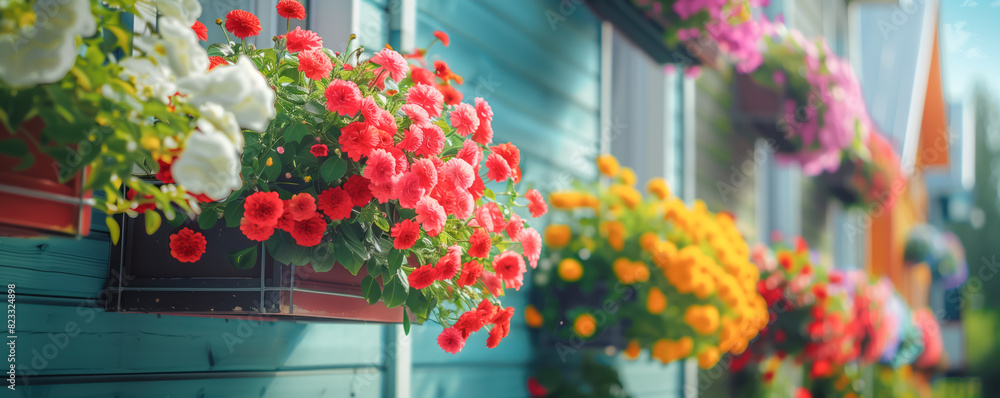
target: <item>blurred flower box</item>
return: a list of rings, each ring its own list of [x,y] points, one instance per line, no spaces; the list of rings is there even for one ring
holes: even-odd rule
[[[734,119],[752,127],[755,132],[772,143],[776,151],[789,153],[795,152],[796,148],[787,135],[787,122],[785,128],[782,127],[782,118],[785,113],[783,107],[785,100],[785,94],[772,88],[766,87],[756,82],[750,74],[735,74],[734,79]]]
[[[356,321],[390,323],[402,323],[403,307],[387,308],[382,303],[370,304],[363,297],[361,285],[364,274],[353,275],[339,264],[326,272],[317,272],[310,266],[290,266],[279,263],[268,254],[263,244],[249,240],[236,228],[226,228],[222,222],[209,229],[200,229],[195,221],[188,220],[176,228],[165,225],[150,236],[145,233],[143,214],[133,219],[120,214],[118,218],[122,231],[120,244],[111,248],[106,309],[111,312],[153,313],[171,315],[204,316],[232,319],[250,318],[272,320],[287,319],[317,321]],[[197,263],[181,263],[170,255],[169,241],[171,233],[185,227],[201,232],[209,241],[206,251]],[[233,265],[233,253],[256,244],[256,255],[251,259],[239,259],[242,268]]]
[[[39,117],[21,123],[18,134],[13,134],[0,123],[0,139],[4,148],[0,153],[0,225],[0,237],[36,237],[50,235],[62,235],[80,237],[89,234],[92,202],[90,190],[84,190],[87,168],[65,182],[60,182],[58,162],[27,141],[38,142],[45,125]],[[23,168],[22,157],[25,152],[33,160],[27,168]],[[25,140],[18,137],[32,137],[32,140]]]

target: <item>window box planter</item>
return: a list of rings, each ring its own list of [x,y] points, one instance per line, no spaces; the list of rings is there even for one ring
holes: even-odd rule
[[[0,236],[25,238],[45,236],[64,236],[81,237],[89,233],[92,201],[90,191],[84,189],[86,169],[64,182],[60,181],[57,161],[27,141],[38,141],[45,126],[39,117],[21,123],[17,136],[29,136],[34,140],[23,140],[11,139],[14,135],[0,124],[0,140],[12,150],[19,151],[16,146],[26,145],[26,151],[35,159],[28,169],[20,169],[21,159],[0,154],[0,229]]]
[[[143,216],[132,218],[120,215],[118,219],[122,229],[121,242],[111,248],[106,310],[113,312],[126,312],[215,317],[232,319],[248,318],[272,320],[351,321],[398,323],[403,321],[403,307],[388,308],[380,302],[370,306],[363,298],[361,284],[364,274],[354,275],[338,264],[327,272],[316,272],[309,266],[290,266],[277,262],[267,253],[264,244],[250,241],[238,229],[225,227],[222,223],[205,230],[198,228],[197,222],[189,220],[175,228],[165,225],[152,235],[146,235]],[[195,263],[181,263],[169,255],[169,236],[183,226],[204,234],[210,243],[201,259]],[[249,268],[239,269],[230,262],[230,253],[249,247],[257,244],[257,258]]]

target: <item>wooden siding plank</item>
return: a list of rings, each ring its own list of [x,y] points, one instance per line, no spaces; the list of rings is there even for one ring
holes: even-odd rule
[[[358,374],[332,374],[300,376],[239,378],[128,382],[118,382],[22,386],[11,396],[38,398],[48,397],[99,398],[163,397],[197,397],[201,398],[224,397],[300,398],[313,397],[336,398],[374,398],[381,397],[382,376],[378,373],[362,373]]]

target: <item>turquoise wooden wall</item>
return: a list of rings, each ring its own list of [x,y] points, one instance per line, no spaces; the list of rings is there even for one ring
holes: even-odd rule
[[[98,301],[106,277],[109,243],[102,216],[95,213],[96,227],[84,240],[46,239],[38,240],[0,239],[0,282],[17,284],[18,370],[34,375],[26,387],[21,380],[14,396],[41,397],[383,397],[384,348],[396,349],[388,328],[376,325],[230,321],[204,318],[105,313]],[[585,6],[557,0],[525,0],[498,2],[489,0],[418,0],[417,46],[427,45],[436,29],[451,34],[451,47],[436,45],[429,58],[447,60],[452,69],[466,78],[461,89],[470,103],[475,96],[487,98],[495,111],[496,142],[512,142],[522,148],[524,179],[544,192],[562,187],[572,178],[593,178],[600,126],[600,23]],[[412,397],[526,397],[524,386],[536,354],[522,317],[517,316],[510,335],[497,350],[485,348],[485,334],[473,335],[460,355],[445,354],[436,345],[439,324],[412,327]],[[634,362],[616,361],[633,397],[670,397],[681,396],[681,366],[661,366],[644,358]],[[360,39],[367,48],[377,48],[392,37],[389,25],[395,4],[386,0],[363,0]],[[504,303],[523,311],[526,293],[504,297]]]

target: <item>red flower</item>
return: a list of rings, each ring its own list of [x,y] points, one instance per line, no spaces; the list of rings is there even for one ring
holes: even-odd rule
[[[195,21],[191,28],[196,34],[199,40],[203,41],[207,41],[207,27],[203,23],[199,21]]]
[[[395,238],[393,244],[394,248],[401,250],[408,249],[413,246],[418,238],[420,233],[418,224],[412,220],[406,219],[395,225],[391,230],[391,237]]]
[[[364,124],[359,122],[355,122],[348,125],[341,129],[341,134],[338,140],[342,151],[348,155],[354,161],[360,161],[362,157],[367,156],[379,143],[379,130],[369,124]]]
[[[511,214],[509,221],[505,228],[506,232],[511,240],[513,240],[519,236],[524,227],[524,221],[519,215],[515,214]]]
[[[455,105],[461,102],[464,97],[464,95],[459,91],[452,86],[447,84],[437,84],[437,89],[443,97],[444,102],[450,105]]]
[[[256,192],[248,197],[244,205],[245,210],[244,215],[249,221],[257,224],[274,226],[283,213],[283,202],[279,198],[277,192]]]
[[[280,0],[276,7],[279,15],[284,18],[289,19],[297,19],[301,20],[305,18],[305,9],[302,4],[295,0]]]
[[[240,223],[240,229],[248,239],[261,242],[265,241],[273,234],[275,227],[272,225],[264,225],[251,222],[245,217],[242,217]]]
[[[456,284],[460,287],[470,286],[476,283],[479,278],[481,277],[484,270],[482,265],[481,265],[475,260],[468,262],[463,265],[461,273]]]
[[[525,196],[529,201],[528,208],[531,213],[533,217],[537,218],[543,215],[548,211],[548,207],[539,191],[535,189],[530,189],[526,192]]]
[[[207,242],[205,238],[201,233],[195,232],[188,228],[184,228],[176,233],[169,236],[170,241],[169,245],[171,256],[182,262],[196,262],[205,253]]]
[[[446,255],[441,257],[435,267],[438,273],[437,278],[439,280],[447,280],[455,277],[459,273],[461,266],[461,248],[456,245],[448,248]]]
[[[472,257],[483,258],[487,257],[491,248],[491,239],[488,232],[482,228],[477,228],[473,234],[469,237],[470,248],[467,254]]]
[[[209,57],[210,64],[208,69],[209,71],[219,66],[228,65],[229,65],[228,61],[226,61],[223,57],[217,56],[213,56]]]
[[[161,159],[157,159],[159,169],[155,176],[157,180],[158,180],[166,184],[171,184],[175,182],[172,176],[171,167],[171,163],[166,162]]]
[[[422,84],[432,86],[435,84],[435,77],[433,73],[426,69],[413,65],[415,66],[411,66],[411,73],[410,77],[414,84]]]
[[[155,203],[143,203],[139,205],[133,210],[138,213],[143,213],[148,210],[154,210],[156,207]],[[136,194],[137,196],[137,191],[129,188],[126,194],[126,198],[131,201],[135,199]],[[153,195],[143,195],[143,199],[153,199]]]
[[[327,223],[319,213],[314,213],[313,217],[300,221],[295,222],[292,228],[289,232],[298,245],[308,247],[315,246],[320,243],[327,228]]]
[[[352,175],[341,187],[348,193],[351,198],[352,204],[356,207],[362,207],[369,203],[372,199],[373,195],[369,187],[370,185],[370,181],[361,175]]]
[[[433,36],[442,42],[442,43],[445,47],[449,46],[450,41],[448,36],[447,33],[440,31],[433,31]]]
[[[323,157],[328,155],[329,153],[328,147],[324,144],[314,144],[310,149],[310,153],[317,157]]]
[[[484,270],[482,274],[481,279],[486,287],[490,294],[496,297],[503,293],[503,289],[502,282],[494,273]]]
[[[486,166],[488,169],[487,178],[495,182],[501,182],[506,180],[512,176],[512,171],[507,161],[497,153],[492,153],[487,157]]]
[[[286,48],[289,53],[294,53],[311,50],[317,50],[323,47],[323,43],[321,38],[316,33],[309,30],[304,30],[300,27],[296,27],[296,29],[289,32],[283,37],[286,39]],[[320,54],[326,56],[321,51]]]
[[[500,327],[494,326],[490,331],[487,340],[487,347],[491,349],[499,345],[504,336],[502,336],[503,332]]]
[[[323,51],[318,49],[312,49],[300,52],[297,55],[299,62],[298,70],[304,73],[305,77],[314,80],[320,80],[328,77],[333,68],[331,61]]]
[[[411,87],[407,94],[406,100],[408,104],[414,104],[419,106],[426,110],[429,117],[433,118],[441,116],[445,98],[442,92],[433,88],[432,86],[418,83]]]
[[[485,187],[485,183],[477,172],[474,183],[469,189],[469,193],[473,196],[473,200],[479,200],[483,195]]]
[[[315,199],[310,193],[300,193],[293,196],[287,203],[286,212],[290,214],[290,218],[294,221],[302,221],[315,216],[316,214],[316,206]]]
[[[360,109],[361,101],[363,97],[357,85],[353,82],[338,79],[331,82],[325,91],[325,96],[327,100],[326,109],[331,112],[336,112],[344,116],[351,116],[356,114]]]
[[[520,157],[520,153],[517,147],[508,142],[504,144],[499,144],[490,148],[491,152],[498,154],[506,160],[512,170],[519,169]]]
[[[408,277],[408,281],[411,288],[416,289],[422,289],[427,287],[437,280],[437,271],[432,265],[424,265],[415,269]]]
[[[806,241],[800,236],[798,236],[794,238],[795,249],[797,253],[803,253],[807,251],[808,249],[808,245]]]
[[[448,84],[452,79],[459,84],[463,83],[462,77],[452,72],[446,62],[441,60],[435,60],[434,63],[435,71],[435,75],[443,80],[444,80],[444,84]]]
[[[349,194],[340,187],[334,187],[326,190],[320,193],[318,207],[325,215],[335,221],[345,219],[350,217],[353,207],[353,203]]]
[[[533,397],[544,397],[548,395],[548,390],[540,383],[533,377],[529,377],[527,387],[529,394]]]
[[[812,398],[812,396],[810,392],[804,387],[799,387],[796,391],[795,398]]]
[[[416,155],[428,157],[435,157],[442,153],[445,142],[445,137],[441,128],[435,125],[431,125],[422,129],[423,139],[421,148],[415,152]]]
[[[238,38],[243,39],[258,35],[262,28],[259,19],[253,14],[243,10],[232,10],[226,16],[225,29],[229,31]]]
[[[384,48],[372,56],[369,61],[379,66],[373,70],[376,77],[378,77],[380,84],[386,76],[397,82],[405,78],[409,67],[407,62],[402,55],[395,51],[387,48]]]
[[[522,257],[517,253],[510,251],[505,251],[495,257],[493,261],[493,267],[496,274],[509,287],[514,287],[517,291],[523,283],[523,275],[526,271],[526,266]]]
[[[465,340],[460,331],[454,328],[447,328],[439,335],[437,340],[440,347],[446,352],[454,354],[461,351],[465,344]]]

